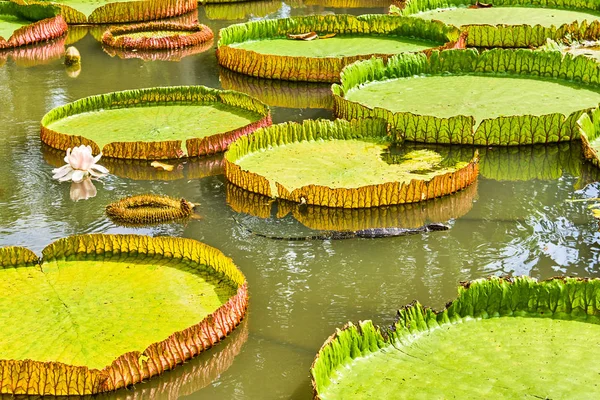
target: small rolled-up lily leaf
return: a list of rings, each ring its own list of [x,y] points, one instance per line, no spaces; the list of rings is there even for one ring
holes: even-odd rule
[[[178,199],[162,195],[145,194],[143,195],[130,196],[119,200],[106,206],[105,212],[111,220],[121,225],[134,226],[142,226],[186,219],[192,216],[196,205],[182,198]]]
[[[364,119],[351,121],[316,121],[308,120],[301,123],[286,123],[259,130],[234,142],[225,156],[225,176],[230,182],[247,190],[267,196],[308,204],[331,207],[352,208],[364,208],[418,202],[450,194],[462,189],[474,182],[478,173],[478,155],[473,153],[466,159],[453,161],[447,165],[443,156],[435,151],[424,149],[406,151],[397,163],[386,162],[381,155],[388,152],[396,137],[388,132],[388,125],[383,119]]]
[[[312,31],[311,32],[298,34],[288,34],[285,36],[289,39],[296,40],[302,40],[307,41],[314,40],[319,38],[319,36],[316,32]]]
[[[273,217],[273,203],[277,203],[277,218],[284,218],[290,214],[299,222],[310,229],[325,231],[358,231],[367,229],[396,228],[414,229],[433,222],[442,222],[462,217],[470,211],[478,195],[477,188],[477,180],[471,185],[453,195],[414,204],[406,204],[390,206],[355,209],[325,207],[300,204],[284,200],[276,200],[243,189],[230,183],[226,184],[226,202],[236,213],[242,213],[265,219]]]
[[[4,1],[0,1],[0,49],[13,48],[48,41],[62,37],[66,34],[68,27],[60,13],[60,9],[51,5],[19,3]]]
[[[244,277],[231,260],[216,249],[190,239],[128,235],[95,235],[70,236],[44,248],[41,260],[26,248],[0,248],[0,307],[6,311],[0,314],[1,333],[0,348],[0,393],[16,395],[90,395],[133,385],[174,367],[215,344],[233,330],[244,316],[247,306],[247,284]]]
[[[377,56],[385,59],[402,52],[421,51],[428,52],[435,48],[445,48],[464,47],[459,29],[434,21],[429,21],[413,18],[402,18],[383,15],[365,15],[357,17],[349,15],[314,15],[308,16],[254,21],[243,24],[232,25],[220,30],[217,54],[219,64],[233,71],[257,77],[296,81],[325,82],[338,82],[341,69],[352,62]],[[311,40],[322,36],[329,40]],[[290,38],[303,39],[291,41]]]
[[[110,27],[103,35],[102,42],[106,46],[128,50],[170,50],[202,45],[208,42],[212,42],[214,36],[212,31],[209,27],[199,24],[184,25],[166,22],[152,22],[148,23],[125,26]]]
[[[100,1],[78,0],[61,0],[56,2],[48,0],[10,0],[14,2],[33,4],[51,4],[60,7],[62,15],[68,24],[102,24],[149,21],[173,17],[188,13],[197,9],[197,4],[196,0],[114,0]]]
[[[184,156],[192,157],[213,154],[224,151],[232,141],[257,129],[272,124],[269,108],[259,101],[239,92],[217,90],[201,86],[181,86],[123,91],[88,97],[53,109],[43,117],[41,125],[41,140],[51,147],[63,150],[83,144],[91,146],[95,154],[101,151],[104,157],[151,160],[174,159]]]
[[[597,106],[600,101],[600,65],[589,58],[556,52],[498,49],[480,52],[470,49],[460,50],[433,51],[429,57],[423,54],[402,54],[385,61],[378,59],[359,62],[344,68],[341,83],[332,85],[336,115],[348,119],[370,117],[383,117],[407,140],[428,143],[468,144],[488,146],[500,145],[504,146],[569,141],[580,138],[576,122],[586,111]],[[477,102],[469,101],[471,97],[477,98]],[[515,95],[521,100],[515,104]],[[428,94],[434,90],[434,97]]]
[[[438,312],[415,302],[399,310],[397,322],[390,329],[377,327],[370,321],[347,325],[329,337],[315,358],[311,370],[315,399],[415,398],[415,394],[423,398],[519,398],[532,397],[561,399],[598,397],[596,361],[600,353],[600,347],[596,339],[600,333],[600,279],[557,278],[540,282],[528,277],[504,279],[494,277],[465,283],[459,289],[458,298]]]
[[[502,47],[509,48],[542,46],[547,39],[560,40],[567,38],[578,41],[600,39],[600,23],[597,16],[598,10],[597,4],[578,0],[570,0],[558,2],[539,2],[528,0],[500,0],[492,2],[493,8],[476,0],[408,0],[400,7],[394,5],[390,6],[390,14],[438,20],[451,25],[458,26],[467,33],[467,47]]]

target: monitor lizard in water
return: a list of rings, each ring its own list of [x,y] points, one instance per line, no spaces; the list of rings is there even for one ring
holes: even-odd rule
[[[432,223],[416,228],[375,228],[352,231],[323,231],[315,235],[285,237],[279,236],[273,236],[253,231],[238,221],[234,218],[235,222],[248,232],[256,236],[262,237],[275,240],[296,241],[317,240],[335,240],[355,238],[379,238],[405,236],[434,231],[444,231],[450,229],[447,225],[440,223]]]

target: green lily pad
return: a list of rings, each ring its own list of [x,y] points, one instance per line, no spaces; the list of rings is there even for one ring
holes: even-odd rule
[[[580,116],[600,104],[599,65],[589,58],[556,52],[500,49],[479,52],[475,49],[435,51],[428,57],[419,53],[398,55],[386,61],[373,59],[356,63],[345,68],[342,73],[341,85],[332,85],[336,115],[346,119],[373,117],[384,117],[406,140],[419,142],[485,145],[516,145],[570,141],[580,138],[576,123]]]
[[[267,39],[241,43],[232,45],[233,47],[263,54],[297,57],[339,57],[376,54],[396,54],[404,52],[420,51],[440,46],[439,43],[421,40],[406,38],[369,37],[337,36],[332,38],[307,41],[284,39]]]
[[[597,40],[600,23],[600,9],[595,3],[576,0],[570,0],[558,2],[537,2],[529,0],[497,0],[487,5],[476,0],[408,0],[401,9],[393,4],[390,8],[390,13],[405,16],[412,16],[429,20],[433,19],[457,26],[468,32],[467,45],[475,47],[541,47],[547,39],[562,40]]]
[[[472,115],[478,125],[485,119],[514,115],[533,115],[538,116],[554,113],[568,115],[576,111],[596,107],[600,102],[600,90],[563,81],[531,77],[496,75],[449,75],[431,75],[401,78],[364,84],[347,92],[345,96],[347,100],[359,103],[371,108],[384,108],[394,112],[406,112],[421,115],[429,115],[441,118],[449,118],[456,115]]]
[[[44,4],[53,4],[59,6],[66,21],[70,24],[84,24],[89,23],[96,24],[121,23],[128,22],[149,21],[181,15],[196,10],[198,3],[194,0],[61,0],[57,1],[45,0],[29,0],[33,3]],[[14,1],[25,1],[23,0],[11,0]]]
[[[224,91],[198,86],[141,89],[88,97],[52,110],[42,119],[42,140],[51,147],[64,150],[80,143],[90,144],[96,152],[101,151],[106,157],[144,159],[164,159],[211,154],[224,151],[230,142],[237,138],[271,122],[269,108],[257,100],[238,92]],[[185,151],[181,146],[185,140]]]
[[[5,294],[0,300],[0,323],[3,327],[0,342],[0,393],[53,395],[90,394],[115,389],[135,383],[169,369],[209,347],[234,328],[243,316],[246,306],[245,279],[232,263],[217,250],[192,240],[124,235],[82,235],[59,240],[43,250],[44,257],[38,260],[32,252],[22,248],[0,248],[0,290]],[[26,385],[18,384],[17,378],[26,378],[29,373]],[[46,341],[40,338],[39,332],[45,332]],[[176,352],[165,357],[165,351]]]
[[[387,58],[398,53],[418,51],[428,51],[434,48],[464,46],[464,41],[460,41],[460,32],[456,28],[447,26],[437,21],[425,21],[421,19],[392,17],[385,15],[367,15],[356,17],[349,15],[315,15],[309,16],[257,21],[234,25],[221,30],[217,55],[220,63],[223,67],[248,75],[265,78],[298,81],[325,82],[339,82],[339,73],[344,66],[361,59],[367,59],[375,55]],[[293,38],[307,33],[315,40],[293,40]]]
[[[288,123],[257,131],[254,135],[237,140],[225,157],[226,177],[233,183],[246,189],[265,195],[310,204],[334,207],[357,208],[414,202],[442,196],[464,188],[475,180],[477,173],[477,158],[472,153],[464,159],[447,161],[439,152],[426,149],[413,150],[396,155],[391,154],[389,148],[394,143],[387,133],[387,124],[382,119],[370,120],[361,121],[306,121],[302,124]]]
[[[399,310],[398,320],[391,329],[376,328],[369,320],[356,325],[350,324],[329,338],[318,354],[311,370],[316,394],[322,399],[353,398],[517,398],[530,397],[559,399],[578,398],[597,398],[600,394],[597,378],[596,360],[600,352],[600,344],[594,339],[600,335],[600,310],[595,299],[600,291],[600,280],[558,279],[540,282],[526,276],[511,280],[495,278],[467,283],[459,289],[459,297],[438,313],[416,303]]]
[[[28,45],[40,42],[46,42],[60,37],[66,34],[67,30],[67,26],[57,7],[35,4],[31,5],[25,4],[19,4],[12,2],[0,0],[0,50],[10,48]]]
[[[494,7],[487,8],[471,8],[461,7],[426,11],[415,15],[421,18],[439,20],[447,24],[458,26],[481,24],[497,25],[501,24],[514,25],[522,24],[535,25],[540,25],[545,27],[558,26],[576,21],[592,21],[600,19],[600,13],[550,8],[519,6],[514,7],[506,6]]]

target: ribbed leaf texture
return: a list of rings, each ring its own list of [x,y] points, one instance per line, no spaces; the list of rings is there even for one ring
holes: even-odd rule
[[[150,23],[139,24],[122,27],[112,27],[105,32],[102,38],[103,44],[112,47],[129,50],[133,49],[146,50],[168,50],[200,45],[207,42],[212,41],[214,36],[212,31],[209,27],[200,24],[188,25],[183,25],[175,23],[163,22],[152,22]],[[164,31],[172,32],[171,36],[165,36]],[[159,35],[154,36],[152,32],[160,32]]]
[[[31,24],[23,26],[15,30],[9,38],[4,38],[0,36],[0,49],[13,48],[52,40],[60,37],[66,34],[68,27],[60,13],[60,9],[52,5],[34,4],[29,5],[24,3],[20,4],[14,2],[0,1],[0,14],[9,15],[13,15],[23,19],[31,21]]]

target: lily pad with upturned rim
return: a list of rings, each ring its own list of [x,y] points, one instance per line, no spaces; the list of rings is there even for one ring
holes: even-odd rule
[[[600,279],[557,278],[541,282],[529,277],[510,279],[493,278],[466,283],[459,287],[459,297],[438,313],[415,302],[398,312],[398,320],[390,329],[378,328],[368,321],[348,325],[339,330],[326,341],[314,361],[311,370],[315,398],[324,400],[342,398],[415,398],[415,392],[424,398],[459,398],[463,399],[536,397],[557,399],[596,398],[600,395],[597,379],[596,361],[600,353],[600,346],[596,339],[600,333],[600,309],[597,300],[600,290]]]
[[[182,198],[178,199],[163,195],[146,194],[142,195],[129,196],[107,205],[105,212],[110,219],[119,224],[129,226],[141,226],[162,223],[172,221],[180,221],[192,216],[196,205]]]
[[[127,50],[161,50],[178,49],[188,47],[201,45],[212,40],[214,36],[212,30],[203,24],[183,25],[174,23],[162,22],[148,23],[117,27],[111,27],[103,34],[102,41],[104,45]]]
[[[579,139],[576,121],[600,102],[600,65],[583,56],[575,57],[557,52],[499,49],[480,52],[473,49],[459,50],[433,51],[429,58],[421,54],[409,54],[399,55],[387,61],[375,59],[356,63],[343,69],[341,85],[333,84],[333,89],[336,115],[346,119],[374,116],[384,118],[407,140],[419,142],[485,145],[517,145],[569,141]]]
[[[63,16],[68,24],[104,24],[149,21],[173,17],[181,15],[197,9],[197,0],[191,0],[79,0],[61,0],[56,2],[48,0],[10,0],[21,3],[46,4],[52,4],[61,8]]]
[[[473,183],[478,173],[477,155],[471,155],[468,160],[444,160],[438,152],[424,150],[407,152],[398,163],[387,163],[381,156],[394,142],[394,135],[388,135],[388,124],[380,119],[365,119],[348,122],[343,120],[329,121],[324,120],[318,121],[307,120],[302,123],[286,123],[259,130],[234,142],[225,156],[225,176],[231,182],[245,189],[267,196],[303,203],[330,207],[361,208],[417,202],[453,193]]]
[[[395,54],[410,51],[430,51],[435,48],[456,47],[464,46],[458,29],[436,22],[382,15],[366,15],[357,17],[349,15],[318,15],[280,19],[256,21],[234,25],[220,30],[217,56],[220,65],[237,72],[257,77],[297,81],[326,82],[338,82],[341,68],[355,61],[370,58],[374,56],[388,58]],[[288,35],[304,34],[313,31],[322,38],[311,41],[289,40]],[[325,39],[323,37],[331,34],[336,36]]]
[[[537,2],[529,0],[499,0],[489,3],[489,7],[482,7],[480,2],[476,0],[408,0],[402,8],[393,5],[389,8],[392,15],[413,16],[418,18],[439,20],[445,23],[460,27],[468,33],[466,40],[467,46],[478,47],[535,47],[543,45],[548,38],[557,40],[567,37],[579,40],[594,40],[599,38],[600,30],[600,7],[597,3],[577,0],[569,0],[561,2]]]
[[[0,49],[13,48],[52,40],[64,36],[68,28],[58,8],[52,6],[33,4],[34,5],[21,4],[5,1],[0,1]]]
[[[232,331],[244,316],[247,305],[247,284],[244,277],[231,260],[216,249],[190,239],[125,235],[96,235],[75,236],[60,240],[44,248],[42,260],[28,249],[11,247],[0,249],[0,285],[5,295],[0,299],[2,338],[0,342],[0,394],[83,395],[113,390],[134,384],[170,369],[210,347]]]
[[[224,151],[233,140],[271,123],[270,111],[267,106],[257,100],[239,92],[225,91],[198,86],[154,88],[116,92],[84,98],[52,110],[43,117],[41,125],[41,140],[52,147],[63,150],[82,144],[90,145],[96,154],[101,151],[105,157],[140,159],[173,159],[186,155],[190,157],[212,154]],[[185,140],[185,148],[181,147]]]

